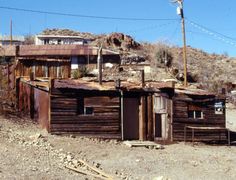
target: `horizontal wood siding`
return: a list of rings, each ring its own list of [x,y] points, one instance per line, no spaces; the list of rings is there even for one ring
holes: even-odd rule
[[[73,133],[90,136],[96,137],[111,138],[116,138],[120,139],[121,135],[120,118],[120,98],[116,96],[106,96],[103,94],[102,96],[96,95],[91,96],[91,92],[90,95],[91,97],[82,96],[82,94],[78,95],[59,95],[57,90],[57,95],[51,96],[51,133],[58,134],[69,133]],[[93,108],[93,114],[89,115],[83,115],[79,113],[79,106],[81,106],[81,103],[85,105],[83,106]]]
[[[175,98],[173,100],[173,121],[172,125],[173,131],[173,140],[178,141],[183,141],[184,139],[184,127],[187,126],[194,126],[221,127],[225,127],[225,111],[223,115],[215,114],[214,102],[216,101],[211,101],[199,103],[200,102],[197,103],[193,101],[186,101]],[[222,140],[224,138],[225,140],[226,136],[226,135],[225,131],[213,130],[215,131],[209,130],[195,130],[195,139],[200,141],[209,140],[218,140],[220,135],[221,135]],[[188,115],[188,108],[189,104],[194,105],[194,104],[202,108],[204,118],[202,119],[197,119],[189,118]],[[192,130],[188,129],[187,134],[187,140],[191,140],[191,131]]]

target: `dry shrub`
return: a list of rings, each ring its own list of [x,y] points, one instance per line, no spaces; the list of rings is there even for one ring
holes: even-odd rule
[[[87,67],[85,66],[81,66],[77,69],[72,71],[72,75],[73,79],[78,79],[84,77],[86,77],[89,73],[89,71]]]

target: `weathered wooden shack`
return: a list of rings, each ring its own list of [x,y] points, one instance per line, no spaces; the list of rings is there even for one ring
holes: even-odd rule
[[[214,93],[210,93],[202,90],[180,89],[175,89],[175,95],[173,98],[173,121],[172,125],[173,131],[173,141],[184,141],[184,130],[186,130],[186,140],[192,140],[192,133],[194,130],[194,139],[202,141],[215,140],[219,140],[219,138],[226,139],[226,125],[225,102],[225,96],[221,95],[215,95]]]
[[[125,140],[144,140],[167,141],[180,141],[191,138],[191,132],[195,132],[195,139],[200,140],[215,140],[219,138],[225,138],[225,97],[199,90],[183,89],[175,89],[172,84],[156,82],[137,83],[125,82],[120,83],[108,82],[103,82],[101,86],[95,82],[70,79],[71,71],[75,66],[90,63],[96,66],[97,60],[98,49],[93,47],[77,45],[45,45],[43,46],[18,46],[14,48],[12,46],[4,51],[5,56],[16,59],[16,90],[17,102],[19,110],[28,114],[50,132],[55,134],[72,133],[89,136],[109,138],[115,138]],[[113,52],[105,49],[102,53],[104,62],[120,63],[119,54]]]
[[[184,141],[186,136],[186,140],[192,140],[192,131],[194,128],[194,140],[202,141],[211,140],[226,140],[225,105],[225,96],[220,96],[200,90],[186,90],[174,89],[172,85],[164,83],[150,83],[143,87],[138,83],[122,82],[118,88],[114,82],[103,82],[102,86],[95,82],[80,80],[64,79],[55,79],[45,82],[45,79],[41,80],[31,81],[26,78],[19,78],[17,89],[19,110],[30,114],[30,116],[38,122],[51,133],[56,134],[69,134],[73,133],[88,136],[107,138],[113,138],[125,140],[135,140],[172,141]]]
[[[34,119],[38,122],[51,133],[56,134],[69,134],[74,133],[89,136],[107,138],[113,138],[125,140],[155,140],[155,138],[160,138],[157,140],[165,140],[169,138],[169,134],[162,136],[160,132],[161,130],[157,121],[160,121],[155,114],[160,113],[167,113],[167,111],[157,112],[153,110],[153,105],[154,99],[163,95],[164,94],[170,97],[173,95],[173,88],[168,84],[153,83],[155,84],[151,87],[141,87],[140,84],[134,83],[122,82],[120,86],[116,87],[114,82],[105,82],[102,86],[97,83],[84,81],[83,80],[59,79],[53,80],[49,82],[31,81],[26,78],[20,78],[18,81],[18,98],[19,110],[29,114]],[[164,118],[163,121],[168,120]]]

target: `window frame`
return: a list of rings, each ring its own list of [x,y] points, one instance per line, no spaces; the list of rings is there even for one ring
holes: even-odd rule
[[[198,105],[190,104],[188,106],[188,118],[197,119],[204,119],[204,113],[202,107]],[[190,115],[191,113],[191,117]],[[199,115],[200,113],[200,117]]]

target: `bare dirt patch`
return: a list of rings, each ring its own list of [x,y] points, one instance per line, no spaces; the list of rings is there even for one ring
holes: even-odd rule
[[[153,179],[157,177],[163,177],[162,179],[217,179],[236,179],[236,173],[235,169],[236,159],[236,146],[221,146],[200,144],[193,146],[190,144],[179,143],[171,145],[165,145],[163,149],[149,149],[144,147],[136,148],[129,148],[122,143],[117,141],[112,141],[70,136],[59,136],[51,135],[43,130],[39,129],[38,125],[31,122],[25,119],[21,119],[14,117],[8,118],[0,117],[0,155],[0,179],[93,179],[93,177],[79,174],[69,170],[64,167],[66,165],[79,166],[77,159],[82,159],[91,165],[98,168],[117,179]]]

